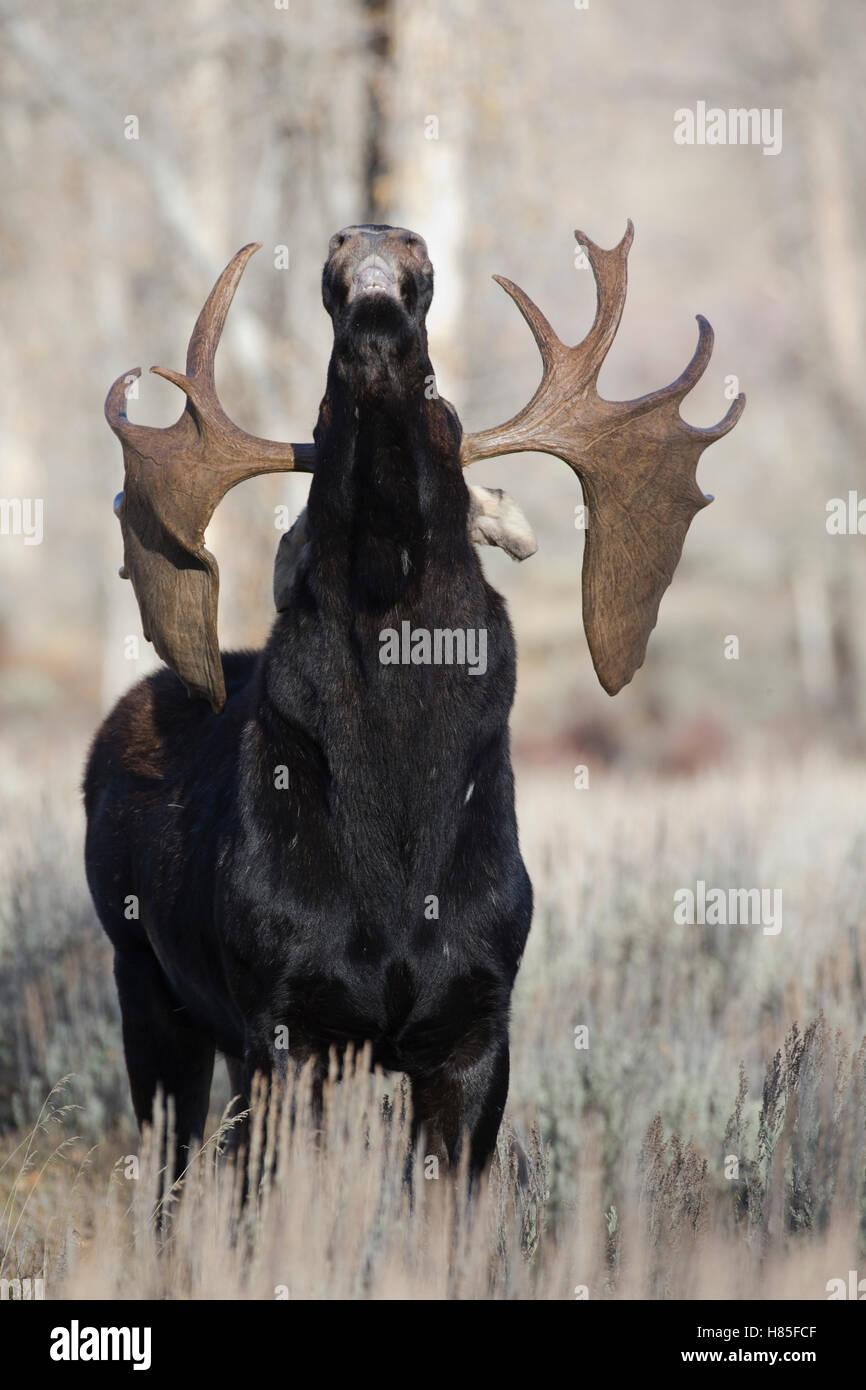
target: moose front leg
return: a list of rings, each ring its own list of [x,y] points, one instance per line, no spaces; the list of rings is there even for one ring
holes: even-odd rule
[[[448,1167],[456,1167],[460,1160],[464,1138],[469,1137],[469,1172],[473,1180],[480,1175],[493,1153],[506,1102],[509,1078],[509,1052],[507,1034],[494,1039],[477,1057],[468,1059],[458,1050],[437,1070],[429,1075],[412,1077],[413,1117],[413,1139],[416,1147],[423,1132],[424,1157],[434,1156]]]
[[[222,1147],[223,1155],[235,1155],[248,1151],[251,1127],[251,1107],[253,1103],[268,1105],[273,1101],[273,1086],[286,1083],[289,1068],[288,1031],[284,1025],[272,1024],[269,1015],[248,1028],[242,1059],[226,1057],[232,1096],[230,1116],[232,1123]]]
[[[273,1021],[270,1012],[248,1027],[243,1058],[226,1058],[234,1103],[230,1111],[234,1119],[222,1148],[223,1155],[245,1156],[247,1186],[252,1175],[254,1187],[261,1178],[261,1166],[255,1175],[250,1174],[248,1164],[251,1133],[251,1105],[267,1107],[279,1103],[279,1091],[297,1081],[301,1068],[315,1056],[316,1062],[308,1098],[309,1110],[304,1112],[304,1119],[308,1116],[314,1128],[321,1127],[324,1083],[328,1070],[328,1060],[317,1053],[299,1031]],[[298,1107],[298,1092],[291,1098],[291,1125],[301,1118]]]

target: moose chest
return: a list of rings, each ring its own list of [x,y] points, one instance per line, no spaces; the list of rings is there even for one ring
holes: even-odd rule
[[[385,1068],[411,1072],[435,1067],[459,1047],[499,1026],[507,1013],[512,974],[505,965],[468,950],[449,934],[438,939],[434,929],[422,947],[415,933],[391,939],[371,926],[357,926],[287,943],[266,972],[255,967],[234,975],[232,985],[249,1015],[249,1001],[254,1000],[252,1030],[268,1039],[280,1026],[285,1028],[289,1054],[302,1060],[310,1055],[326,1056],[330,1048],[371,1045],[373,1062]]]
[[[226,868],[224,901],[219,910],[228,985],[244,1018],[254,1011],[271,1026],[285,1025],[301,1054],[326,1052],[330,1046],[371,1043],[378,1063],[394,1069],[416,1064],[454,1046],[482,1020],[503,1014],[529,922],[531,895],[517,847],[505,735],[499,748],[487,749],[470,781],[456,758],[392,768],[385,745],[339,772],[311,758],[305,773],[273,796],[264,796]]]

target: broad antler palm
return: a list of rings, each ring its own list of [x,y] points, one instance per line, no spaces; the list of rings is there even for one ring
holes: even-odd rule
[[[214,359],[231,302],[246,264],[261,244],[251,243],[238,252],[219,277],[196,322],[187,350],[186,375],[157,366],[150,370],[179,386],[187,395],[186,407],[175,425],[162,430],[130,423],[126,413],[128,381],[141,375],[138,367],[114,381],[104,406],[107,421],[122,443],[125,468],[124,489],[117,509],[124,541],[123,575],[132,581],[146,638],[185,683],[191,695],[207,698],[216,712],[222,709],[226,697],[217,630],[219,575],[216,560],[204,545],[204,532],[219,501],[234,485],[254,475],[282,471],[313,471],[315,452],[312,444],[292,445],[256,438],[235,425],[223,411],[215,389]]]
[[[698,315],[699,335],[695,356],[673,384],[630,402],[615,402],[600,398],[595,382],[618,329],[627,293],[627,258],[634,234],[631,220],[620,243],[610,251],[600,248],[578,230],[574,235],[588,256],[597,284],[597,307],[593,325],[582,342],[570,348],[561,342],[542,313],[521,288],[503,277],[494,277],[515,302],[532,331],[542,357],[542,381],[529,403],[506,424],[463,438],[462,456],[465,467],[476,460],[510,452],[537,451],[555,454],[567,462],[580,479],[588,509],[583,571],[583,620],[595,669],[604,690],[615,695],[642,664],[663,593],[672,579],[691,519],[710,501],[696,484],[696,466],[703,450],[734,427],[746,403],[741,393],[718,425],[704,429],[689,426],[678,413],[681,402],[702,375],[711,357],[714,336],[707,320]]]

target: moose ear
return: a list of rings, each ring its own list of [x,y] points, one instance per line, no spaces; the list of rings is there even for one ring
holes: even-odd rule
[[[290,530],[281,537],[275,560],[273,579],[273,592],[275,607],[278,612],[288,607],[291,596],[296,567],[308,540],[307,512],[305,508]]]
[[[501,489],[489,489],[479,486],[467,484],[470,495],[469,538],[475,544],[493,545],[503,549],[516,561],[521,561],[533,555],[537,549],[537,540],[529,523],[521,509],[513,499]]]

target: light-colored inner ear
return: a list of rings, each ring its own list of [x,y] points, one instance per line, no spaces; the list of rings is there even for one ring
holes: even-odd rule
[[[537,540],[528,520],[514,499],[501,489],[489,489],[479,486],[467,484],[470,496],[469,536],[472,543],[497,546],[503,549],[516,561],[522,561],[535,553],[537,549]]]

